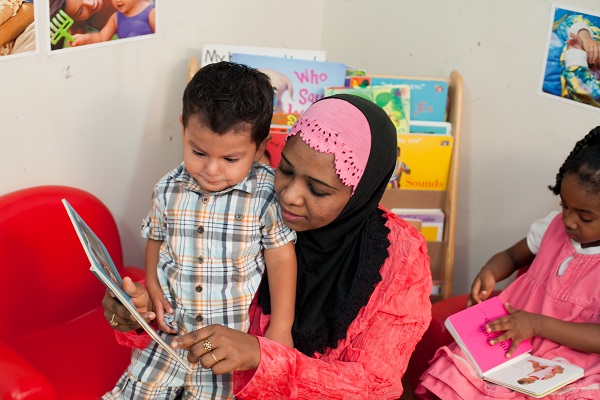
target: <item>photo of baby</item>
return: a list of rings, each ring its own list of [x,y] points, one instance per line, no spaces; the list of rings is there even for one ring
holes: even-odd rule
[[[552,6],[552,19],[549,31],[548,43],[541,90],[543,94],[548,94],[566,100],[594,107],[600,107],[600,16],[590,13]]]

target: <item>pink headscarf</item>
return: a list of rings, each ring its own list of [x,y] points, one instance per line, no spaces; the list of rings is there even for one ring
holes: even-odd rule
[[[333,154],[336,173],[344,184],[353,188],[352,195],[363,175],[369,156],[371,148],[371,136],[369,124],[364,114],[357,108],[347,101],[334,98],[328,98],[315,103],[305,111],[293,126],[288,136],[299,134],[302,140],[314,150],[327,154]]]

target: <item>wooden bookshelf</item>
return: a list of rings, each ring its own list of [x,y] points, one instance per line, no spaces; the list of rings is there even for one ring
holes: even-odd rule
[[[452,129],[454,141],[446,191],[426,191],[395,189],[387,189],[381,201],[382,205],[387,208],[439,208],[443,210],[445,215],[443,242],[428,242],[428,252],[430,256],[432,275],[434,281],[440,281],[440,294],[431,296],[432,301],[436,301],[450,297],[452,292],[456,232],[456,217],[458,194],[458,177],[460,162],[460,144],[462,124],[463,81],[461,75],[456,71],[452,71],[449,78],[449,88],[448,121],[452,123]]]
[[[428,251],[430,256],[432,276],[433,280],[440,282],[440,294],[431,296],[432,301],[436,301],[450,297],[452,292],[456,227],[456,215],[458,195],[458,177],[460,161],[460,145],[462,122],[463,82],[461,75],[456,71],[452,71],[448,80],[449,88],[448,120],[452,125],[452,131],[454,138],[451,161],[446,191],[425,191],[394,189],[387,189],[380,204],[389,209],[394,208],[439,208],[443,210],[445,215],[443,242],[428,242]],[[188,63],[187,80],[189,81],[200,67],[197,57],[191,57]]]

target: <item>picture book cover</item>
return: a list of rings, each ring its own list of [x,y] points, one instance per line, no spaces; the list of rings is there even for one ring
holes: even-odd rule
[[[428,242],[439,242],[443,240],[443,235],[445,215],[441,209],[426,209],[392,208],[391,211],[402,218],[408,220],[416,220],[420,221],[420,232]]]
[[[497,369],[499,365],[509,362],[515,362],[528,356],[532,348],[528,340],[520,343],[510,359],[506,358],[506,353],[509,349],[511,344],[510,340],[491,346],[488,342],[499,335],[499,333],[487,333],[485,324],[508,314],[501,300],[497,297],[493,297],[485,301],[472,306],[452,315],[446,319],[445,325],[457,343],[473,364],[481,377]]]
[[[182,364],[182,365],[188,372],[192,373],[192,369],[187,361],[180,356],[177,351],[171,348],[162,338],[142,317],[138,312],[130,297],[122,290],[122,280],[106,248],[97,236],[83,220],[65,198],[62,201],[85,252],[91,264],[90,269],[99,280],[109,289],[137,320],[141,326],[161,347]]]
[[[410,86],[410,111],[409,120],[441,121],[442,122],[447,120],[448,93],[449,84],[448,80],[442,79],[379,75],[371,75],[369,81],[371,86],[406,84]]]
[[[436,134],[406,133],[398,133],[397,138],[397,160],[394,173],[387,187],[411,190],[446,190],[453,146],[453,139],[452,135]]]
[[[410,131],[410,123],[409,119],[410,111],[410,87],[407,85],[383,85],[375,87],[329,87],[325,88],[324,95],[329,96],[336,94],[353,94],[374,102],[384,109],[392,121],[398,133],[405,133]]]
[[[301,113],[313,103],[324,96],[324,88],[328,86],[344,86],[346,71],[346,65],[342,63],[263,56],[250,54],[234,53],[231,57],[231,61],[247,65],[258,69],[269,75],[276,92],[277,103],[274,112]]]

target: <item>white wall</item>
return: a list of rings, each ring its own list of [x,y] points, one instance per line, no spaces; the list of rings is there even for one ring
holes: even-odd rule
[[[433,0],[408,1],[326,0],[322,45],[328,52],[328,59],[350,63],[380,73],[447,77],[453,68],[461,73],[465,86],[454,284],[454,294],[466,292],[480,267],[495,253],[506,248],[525,236],[532,221],[559,207],[559,201],[547,188],[554,180],[560,166],[576,142],[600,122],[600,110],[576,106],[538,95],[550,16],[551,1]],[[599,2],[592,0],[560,2],[568,8],[582,8],[600,14]]]
[[[323,0],[302,0],[302,6],[307,12],[294,14],[292,30],[290,10],[299,8],[294,0],[231,0],[219,2],[192,0],[158,0],[158,34],[154,39],[138,41],[48,56],[45,47],[35,56],[0,61],[0,194],[35,185],[60,184],[78,187],[89,191],[104,201],[115,216],[123,240],[125,263],[143,266],[143,242],[140,236],[141,221],[149,209],[151,192],[158,179],[181,162],[180,129],[181,98],[186,81],[187,63],[190,56],[199,55],[203,43],[216,43],[315,49],[320,49]],[[39,0],[36,9],[38,21],[46,20],[46,12]],[[55,234],[50,227],[40,227],[37,235]],[[71,76],[66,80],[64,72],[67,66]],[[44,22],[42,32],[49,31]]]
[[[155,39],[49,56],[44,49],[36,56],[0,62],[0,194],[39,184],[66,184],[86,189],[101,198],[114,214],[123,238],[126,263],[142,265],[143,242],[139,237],[140,221],[147,212],[151,190],[158,178],[180,162],[180,98],[184,87],[188,57],[198,54],[203,43],[219,43],[325,49],[329,60],[361,66],[372,72],[392,74],[446,76],[455,68],[463,75],[465,89],[454,293],[466,292],[478,269],[492,254],[512,244],[525,235],[530,222],[557,207],[558,201],[546,188],[575,142],[600,122],[600,110],[579,107],[538,95],[551,3],[546,0],[454,0],[450,1],[364,0],[269,0],[212,2],[195,0],[159,0],[159,34]],[[560,3],[600,13],[597,0],[579,0]],[[68,67],[72,77],[65,79],[64,70]]]

